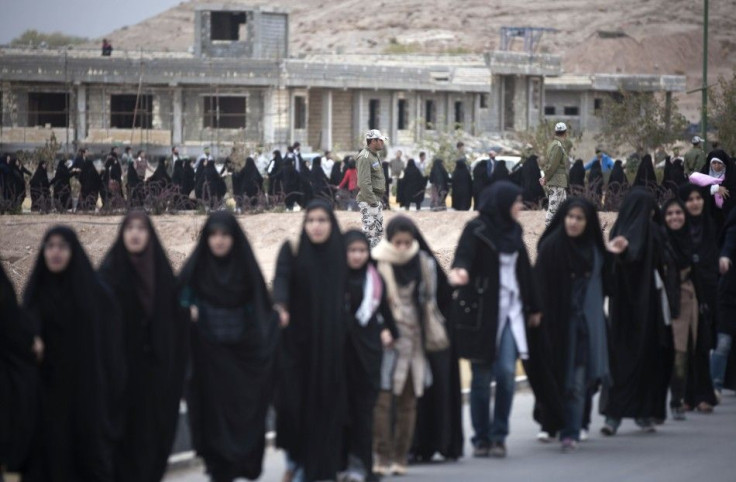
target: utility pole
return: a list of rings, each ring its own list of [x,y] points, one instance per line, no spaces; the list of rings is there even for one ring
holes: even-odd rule
[[[702,86],[702,96],[701,119],[702,138],[704,139],[704,144],[707,144],[707,113],[708,91],[708,83],[707,79],[708,69],[708,34],[709,0],[704,0],[703,50],[703,63]]]

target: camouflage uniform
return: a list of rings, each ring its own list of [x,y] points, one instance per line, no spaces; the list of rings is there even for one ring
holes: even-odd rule
[[[705,164],[706,160],[705,152],[701,147],[697,146],[693,146],[684,156],[684,162],[685,174],[689,176],[692,172],[700,171]]]
[[[381,201],[385,193],[385,178],[381,162],[377,154],[365,148],[358,155],[356,159],[359,192],[357,196],[358,205],[361,213],[362,228],[370,243],[371,248],[375,247],[383,237],[383,214]]]
[[[547,149],[546,158],[546,163],[544,169],[546,182],[545,185],[548,191],[548,204],[545,223],[549,224],[562,203],[566,199],[567,195],[568,179],[569,175],[567,167],[568,159],[568,150],[563,142],[567,141],[556,138],[550,142]]]

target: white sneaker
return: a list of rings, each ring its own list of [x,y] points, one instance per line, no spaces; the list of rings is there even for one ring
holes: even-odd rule
[[[551,439],[549,433],[545,431],[540,431],[537,435],[537,440],[542,443],[550,443]]]
[[[580,432],[579,440],[582,442],[588,441],[589,437],[589,435],[588,430],[584,429],[581,429]]]

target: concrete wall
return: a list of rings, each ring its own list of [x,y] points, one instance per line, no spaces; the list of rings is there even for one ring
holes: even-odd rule
[[[234,89],[222,90],[200,89],[183,89],[183,121],[184,143],[224,143],[243,142],[253,144],[261,143],[263,139],[264,123],[264,91],[256,89]],[[228,96],[246,96],[246,129],[217,129],[204,127],[204,97],[213,95]]]
[[[356,148],[356,138],[354,134],[353,121],[353,92],[349,90],[333,90],[332,95],[333,96],[332,103],[333,108],[332,115],[332,148],[336,151],[348,151]]]

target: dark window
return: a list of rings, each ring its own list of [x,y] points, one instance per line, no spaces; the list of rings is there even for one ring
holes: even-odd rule
[[[211,40],[216,41],[241,41],[246,40],[245,35],[246,14],[243,12],[210,12]]]
[[[148,129],[152,128],[152,121],[153,99],[153,95],[143,95],[139,96],[132,94],[126,95],[111,95],[110,108],[111,112],[110,121],[110,128],[144,128]]]
[[[426,100],[425,105],[425,128],[428,130],[434,130],[436,123],[436,109],[434,100]]]
[[[620,92],[612,92],[611,95],[612,100],[617,103],[623,103],[624,99],[624,97],[622,93]]]
[[[28,93],[28,126],[44,126],[48,124],[52,127],[68,127],[68,114],[67,116],[69,97],[67,93]]]
[[[406,99],[399,99],[398,104],[398,127],[397,125],[398,130],[404,130],[408,129],[408,104]]]
[[[464,109],[464,103],[460,101],[456,101],[454,108],[455,128],[460,130],[463,126],[465,118]]]
[[[376,99],[370,99],[369,102],[369,116],[368,125],[369,129],[380,129],[380,100]]]
[[[306,96],[294,96],[294,129],[306,129],[307,113],[306,100]]]
[[[564,109],[564,115],[567,116],[578,116],[579,114],[579,108],[576,106],[565,106]]]
[[[544,110],[544,114],[547,116],[552,116],[556,115],[556,110],[555,106],[546,106]]]
[[[480,108],[488,108],[488,103],[489,95],[487,94],[481,94],[480,97]]]
[[[241,129],[246,127],[246,98],[242,96],[210,96],[204,98],[204,123],[204,128]]]
[[[597,116],[599,114],[603,107],[603,99],[599,98],[595,98],[594,101],[594,112]]]

